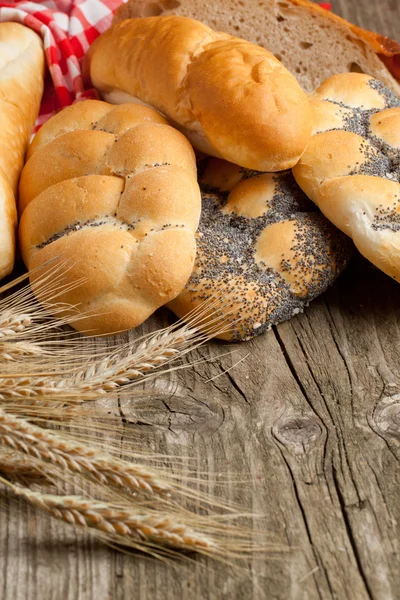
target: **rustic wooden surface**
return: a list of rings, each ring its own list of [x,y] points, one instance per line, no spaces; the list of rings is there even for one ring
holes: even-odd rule
[[[281,600],[294,599],[385,600],[400,599],[399,543],[400,539],[400,286],[358,258],[324,297],[314,302],[306,312],[247,345],[235,347],[235,355],[220,356],[228,347],[215,344],[202,348],[194,357],[214,359],[169,377],[158,383],[171,392],[166,401],[148,400],[146,409],[138,409],[125,399],[121,408],[127,431],[141,436],[145,447],[197,458],[199,470],[244,473],[254,483],[242,489],[231,486],[229,494],[265,517],[262,525],[269,533],[268,540],[289,547],[291,551],[255,558],[248,573],[201,561],[182,571],[137,557],[120,554],[79,533],[28,508],[24,503],[7,502],[3,494],[0,506],[0,599],[5,600],[170,600],[174,599]],[[335,0],[333,10],[360,25],[400,39],[400,0]],[[250,355],[227,374],[222,372],[248,354]],[[170,319],[165,311],[160,319]]]

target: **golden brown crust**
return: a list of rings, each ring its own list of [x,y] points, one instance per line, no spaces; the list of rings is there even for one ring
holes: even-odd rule
[[[94,85],[107,99],[114,90],[125,92],[155,107],[175,122],[197,148],[212,155],[224,158],[251,169],[277,171],[294,165],[304,150],[311,132],[310,110],[306,96],[287,69],[265,49],[230,35],[216,32],[197,21],[183,17],[170,16],[128,20],[115,25],[96,40],[86,58],[86,68]]]
[[[18,182],[31,132],[38,114],[43,88],[44,64],[44,55],[41,40],[33,31],[17,23],[0,23],[0,199],[0,278],[12,272],[15,255],[15,230],[17,221],[15,197]]]
[[[183,317],[206,300],[214,304],[207,317],[221,322],[221,331],[216,337],[238,340],[248,339],[303,310],[304,304],[323,292],[334,280],[348,260],[350,244],[313,206],[296,185],[290,171],[278,173],[255,173],[217,159],[211,159],[205,167],[201,182],[203,189],[203,211],[198,234],[198,250],[194,271],[184,291],[168,305],[179,317]]]
[[[400,282],[400,99],[380,82],[364,75],[356,74],[342,74],[328,79],[317,91],[313,103],[317,110],[318,126],[303,157],[293,170],[296,180],[305,193],[316,203],[327,218],[351,238],[362,254],[385,273]],[[335,111],[342,111],[336,130],[332,129],[332,116]],[[344,110],[346,116],[342,119]]]
[[[44,55],[41,41],[37,34],[19,23],[0,23],[0,133],[1,145],[7,150],[0,152],[0,166],[7,176],[15,193],[18,179],[33,126],[39,111],[40,102],[43,91],[44,61]]]
[[[15,254],[15,232],[17,224],[17,214],[14,194],[8,179],[0,167],[0,278],[2,278],[10,273],[13,269]]]
[[[186,139],[153,110],[136,105],[99,107],[97,102],[85,101],[66,111],[65,122],[58,114],[54,124],[50,121],[23,171],[20,188],[22,214],[19,233],[22,255],[34,281],[47,269],[53,268],[56,259],[66,263],[65,284],[81,283],[57,299],[78,306],[79,318],[73,320],[72,325],[79,330],[107,334],[136,327],[159,307],[172,299],[182,290],[192,271],[196,252],[194,235],[200,216],[200,197],[197,181],[194,152]],[[91,116],[99,114],[99,108],[103,115],[98,121]],[[74,123],[83,130],[73,131]],[[95,123],[90,130],[87,123]]]
[[[42,146],[59,136],[72,131],[92,130],[93,126],[111,110],[113,106],[102,101],[92,100],[90,103],[84,102],[73,104],[55,115],[42,126],[35,136],[30,145],[26,156],[27,160]]]

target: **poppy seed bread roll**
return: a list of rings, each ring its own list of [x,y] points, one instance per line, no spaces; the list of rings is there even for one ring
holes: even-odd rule
[[[216,337],[229,340],[248,340],[277,324],[301,312],[306,304],[323,292],[331,285],[347,263],[351,254],[352,243],[318,211],[296,184],[290,171],[275,173],[256,173],[218,159],[205,159],[199,186],[203,193],[203,209],[197,239],[197,253],[194,271],[183,292],[167,305],[181,318],[205,301],[213,304],[208,317],[222,322],[221,331]]]
[[[225,159],[247,168],[262,171],[278,171],[292,167],[297,162],[304,151],[311,133],[311,113],[307,97],[293,76],[271,53],[259,46],[224,33],[218,33],[196,20],[174,16],[125,20],[117,24],[100,36],[91,47],[85,59],[85,70],[92,83],[108,101],[118,103],[129,94],[133,100],[139,100],[154,107],[169,118],[188,138],[197,149],[207,154]]]
[[[201,205],[194,152],[186,138],[166,123],[162,116],[153,109],[131,104],[114,107],[108,104],[90,100],[70,106],[46,123],[32,148],[20,180],[20,205],[22,212],[19,233],[22,256],[34,280],[53,268],[56,260],[66,265],[62,283],[72,289],[56,297],[57,301],[76,306],[79,314],[72,324],[78,330],[99,334],[109,334],[138,326],[158,308],[180,293],[192,272],[196,252],[195,235],[199,220]],[[40,286],[35,293],[41,301]]]
[[[312,101],[312,106],[315,114],[313,135],[305,153],[292,171],[297,183],[328,219],[351,238],[360,252],[377,267],[396,280],[400,282],[400,98],[381,82],[364,74],[346,73],[330,77],[319,87]]]

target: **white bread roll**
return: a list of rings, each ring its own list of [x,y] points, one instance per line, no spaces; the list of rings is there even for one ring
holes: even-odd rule
[[[59,261],[66,266],[62,284],[71,286],[83,279],[80,285],[59,296],[56,300],[78,306],[78,317],[71,323],[77,330],[100,334],[109,334],[138,326],[158,308],[180,293],[192,272],[196,250],[194,235],[199,221],[201,204],[193,149],[183,135],[168,125],[162,116],[153,109],[132,104],[115,107],[106,103],[89,100],[71,106],[54,117],[44,125],[31,147],[30,157],[23,170],[20,182],[20,207],[22,211],[19,233],[22,255],[34,281]],[[36,293],[41,300],[40,286]]]
[[[400,279],[400,98],[380,82],[364,74],[342,74],[330,77],[318,89],[312,103],[315,115],[314,134],[305,153],[293,170],[297,182],[303,190],[317,205],[328,219],[351,238],[361,253],[376,266],[399,282]]]
[[[0,278],[10,273],[14,265],[15,253],[15,232],[17,221],[15,197],[18,182],[30,136],[39,110],[43,89],[44,65],[44,55],[41,41],[37,34],[20,24],[6,22],[0,24]]]
[[[250,169],[265,171],[277,171],[289,168],[296,163],[306,147],[311,131],[311,117],[307,98],[295,79],[284,66],[265,49],[230,35],[216,32],[200,22],[182,17],[169,16],[127,20],[112,27],[95,41],[86,58],[85,69],[94,85],[108,101],[119,103],[121,92],[153,106],[174,122],[196,148],[208,154],[228,160]]]
[[[211,320],[217,315],[224,325],[218,337],[229,340],[247,340],[302,311],[306,304],[327,289],[347,263],[351,253],[351,242],[324,218],[297,186],[290,171],[278,173],[256,173],[217,159],[212,159],[206,162],[200,185],[203,192],[203,210],[197,238],[197,255],[194,271],[183,292],[168,305],[179,317],[183,317],[205,300],[214,301],[209,316]]]

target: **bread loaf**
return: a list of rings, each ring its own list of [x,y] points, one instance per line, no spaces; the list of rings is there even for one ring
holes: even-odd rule
[[[114,21],[116,23],[128,18],[156,16],[178,15],[197,19],[214,29],[234,35],[260,45],[272,52],[296,77],[304,89],[311,92],[331,75],[344,72],[363,72],[381,80],[392,89],[400,93],[400,44],[383,36],[359,28],[336,15],[321,8],[315,3],[307,0],[225,0],[218,2],[211,0],[128,0],[127,4],[122,4],[115,14]]]
[[[247,340],[302,311],[308,302],[326,290],[345,266],[351,254],[351,243],[324,218],[297,186],[290,171],[278,173],[255,173],[218,159],[212,159],[207,162],[200,184],[203,192],[203,208],[197,243],[198,249],[194,271],[185,289],[169,306],[179,317],[183,317],[205,300],[213,303],[210,319],[218,315],[226,325],[217,337],[230,340]]]
[[[306,151],[299,163],[293,170],[296,180],[305,193],[314,201],[328,219],[350,237],[363,255],[387,274],[400,282],[400,98],[382,83],[366,75],[350,73],[332,76],[320,86],[312,102],[315,114],[314,134]]]
[[[17,220],[15,197],[19,176],[23,166],[24,157],[35,121],[38,114],[43,90],[44,64],[44,55],[41,40],[34,32],[19,23],[0,23],[0,278],[10,273],[14,265],[15,251],[15,231]]]
[[[198,149],[208,154],[229,160],[247,168],[265,171],[277,171],[291,167],[296,163],[306,147],[311,129],[310,112],[306,96],[292,75],[265,49],[240,39],[215,31],[195,20],[172,16],[128,20],[115,25],[96,40],[86,58],[86,68],[93,84],[107,100],[120,103],[122,92],[153,106],[170,118]]]
[[[70,106],[46,123],[31,146],[30,157],[23,170],[20,182],[21,219],[19,233],[22,255],[34,281],[58,262],[66,267],[63,282],[70,290],[58,296],[56,300],[78,307],[78,316],[72,323],[77,330],[99,334],[113,333],[138,326],[160,306],[171,300],[182,290],[192,271],[196,252],[194,234],[198,225],[201,205],[194,153],[189,143],[183,135],[168,125],[163,117],[153,109],[133,104],[114,107],[106,103],[89,100]]]

